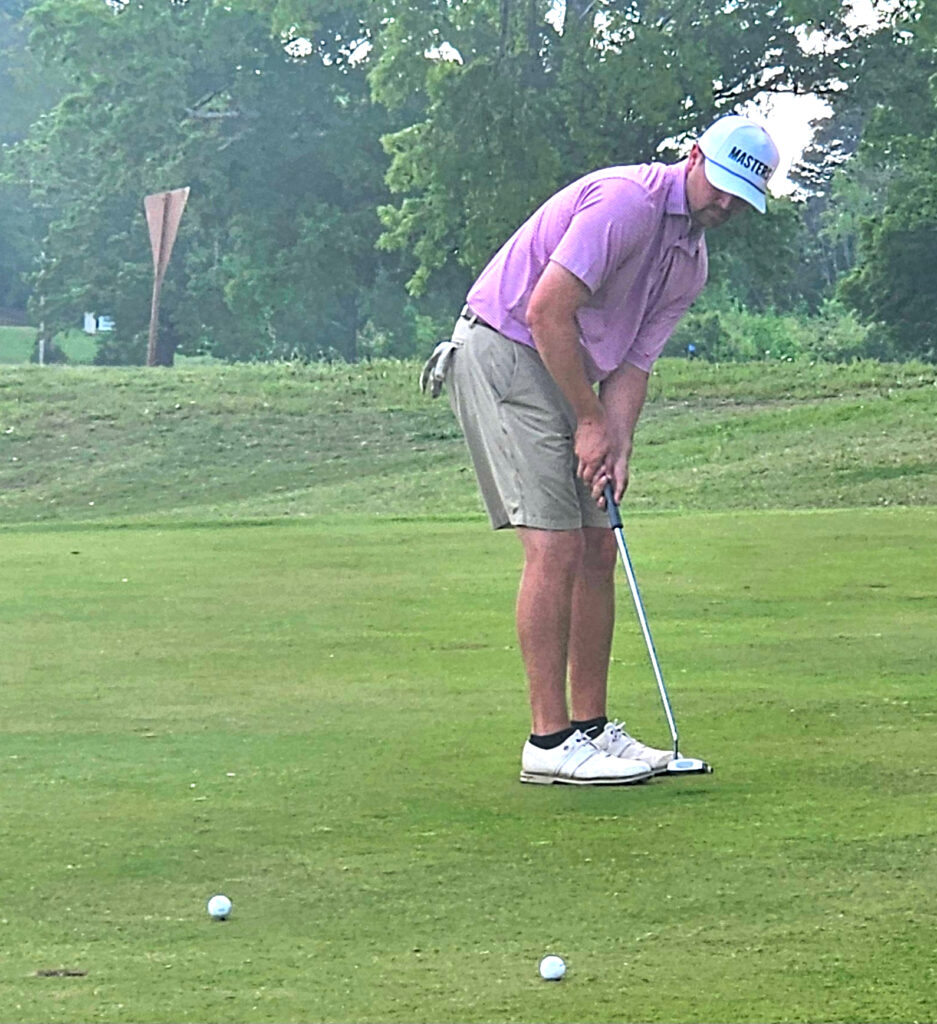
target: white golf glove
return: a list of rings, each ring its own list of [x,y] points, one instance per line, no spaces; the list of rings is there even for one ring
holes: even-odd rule
[[[421,393],[429,393],[431,398],[439,398],[453,354],[460,345],[450,340],[444,340],[437,345],[421,371],[419,382]]]

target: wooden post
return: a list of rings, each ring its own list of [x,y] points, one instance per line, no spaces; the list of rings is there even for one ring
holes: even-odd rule
[[[190,191],[189,186],[144,197],[144,203],[154,263],[154,278],[148,338],[147,366],[157,366],[157,346],[159,310],[161,289],[184,208]]]

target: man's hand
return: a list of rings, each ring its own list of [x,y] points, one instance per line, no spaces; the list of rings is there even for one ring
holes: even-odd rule
[[[621,455],[614,459],[612,469],[608,477],[600,481],[594,481],[592,487],[592,495],[601,509],[605,507],[604,488],[606,483],[611,483],[616,504],[620,504],[623,496],[627,489],[629,480],[629,459],[627,455]]]
[[[600,493],[612,475],[613,467],[611,455],[612,447],[604,415],[599,417],[579,419],[574,440],[574,448],[577,459],[577,472],[580,477],[592,490],[593,494]]]

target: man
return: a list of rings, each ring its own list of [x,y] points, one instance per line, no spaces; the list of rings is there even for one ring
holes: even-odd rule
[[[522,752],[521,782],[599,785],[635,783],[664,770],[673,752],[647,747],[606,717],[606,688],[614,620],[615,540],[604,511],[603,489],[610,482],[618,502],[627,488],[634,430],[646,396],[649,372],[677,323],[700,292],[708,275],[704,229],[718,227],[749,205],[764,213],[767,182],[779,162],[777,149],[764,129],[734,114],[716,121],[694,144],[688,159],[670,166],[658,163],[608,168],[585,176],[555,194],[505,243],[472,286],[450,342],[439,345],[424,370],[420,383],[437,396],[444,380],[471,454],[493,528],[516,527],[523,547],[524,563],[516,609],[518,635],[529,686],[533,728]]]

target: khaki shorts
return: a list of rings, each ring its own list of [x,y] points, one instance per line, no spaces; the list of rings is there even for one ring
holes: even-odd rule
[[[511,341],[490,328],[459,318],[452,337],[457,346],[446,380],[451,405],[467,441],[482,496],[494,529],[519,526],[551,530],[571,530],[586,527],[609,527],[608,519],[577,475],[574,448],[575,415],[534,348]]]

